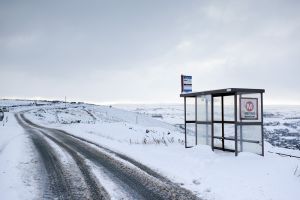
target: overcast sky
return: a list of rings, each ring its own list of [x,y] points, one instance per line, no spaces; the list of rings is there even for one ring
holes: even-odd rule
[[[300,1],[278,0],[220,1],[158,0],[80,1],[73,0],[65,1],[42,0],[28,1],[0,0],[0,98],[63,99],[65,95],[69,101],[108,102],[157,103],[180,102],[180,74],[193,75],[193,90],[197,91],[233,87],[266,88],[265,103],[277,103],[300,104]]]

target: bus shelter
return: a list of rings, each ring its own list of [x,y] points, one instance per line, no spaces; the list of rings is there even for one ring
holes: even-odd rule
[[[199,144],[210,145],[213,150],[217,149],[220,150],[234,152],[237,157],[239,152],[252,152],[264,156],[264,150],[263,113],[263,97],[264,89],[229,88],[226,89],[214,90],[198,92],[183,93],[179,96],[184,98],[184,117],[185,147],[188,148]]]

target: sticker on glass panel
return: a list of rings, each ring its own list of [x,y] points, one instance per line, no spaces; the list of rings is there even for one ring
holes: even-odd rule
[[[258,98],[240,98],[240,116],[242,120],[257,120],[258,118]]]

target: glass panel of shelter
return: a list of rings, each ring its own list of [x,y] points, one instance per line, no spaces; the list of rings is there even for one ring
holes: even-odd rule
[[[214,128],[213,129],[213,149],[219,149],[225,151],[229,151],[234,152],[235,150],[235,120],[234,122],[235,117],[234,112],[235,114],[234,95],[234,94],[229,95],[228,94],[224,95],[213,96],[213,106],[214,114],[212,123]]]
[[[255,93],[251,94],[239,94],[238,97],[239,101],[238,102],[238,124],[237,128],[238,146],[238,151],[241,152],[245,151],[263,155],[263,123],[262,98],[263,94],[261,93]],[[241,117],[241,109],[240,111],[241,105],[241,98],[257,99],[257,119],[246,120]]]
[[[196,112],[197,114],[196,116],[197,120],[196,125],[197,123],[197,144],[211,145],[211,114],[212,116],[211,109],[211,95],[201,95],[196,97],[196,102],[197,108]]]
[[[185,138],[185,147],[187,148],[195,146],[197,144],[196,141],[197,135],[196,116],[196,98],[194,97],[185,97],[185,127],[186,131]]]
[[[234,98],[228,96],[222,97],[220,96],[212,97],[212,95],[202,95],[197,97],[196,102],[196,132],[197,132],[196,136],[197,144],[213,145],[214,149],[215,148],[227,149],[234,152],[234,120],[233,122],[234,116],[234,107],[233,103]],[[212,129],[214,133],[213,140],[213,144],[212,141]],[[224,124],[226,119],[230,124]],[[225,138],[229,138],[226,142]],[[212,106],[212,100],[213,102],[213,109]],[[213,112],[213,119],[212,116],[212,110]]]

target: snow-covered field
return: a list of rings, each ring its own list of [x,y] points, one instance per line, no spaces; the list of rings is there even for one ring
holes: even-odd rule
[[[300,106],[290,106],[286,105],[276,106],[270,106],[266,105],[264,108],[264,119],[265,139],[274,146],[287,148],[292,149],[300,150]],[[163,105],[116,105],[116,107],[130,111],[150,116],[160,116],[155,118],[157,119],[174,125],[183,124],[184,120],[183,116],[183,105],[176,104],[172,105],[167,105],[161,104]]]
[[[280,156],[271,152],[280,152],[300,156],[299,150],[274,147],[267,142],[265,143],[266,149],[265,157],[250,153],[240,153],[237,158],[231,153],[226,153],[219,151],[212,152],[209,146],[199,146],[185,150],[183,143],[184,136],[181,129],[173,124],[182,124],[182,105],[134,105],[98,106],[86,104],[67,104],[67,109],[63,103],[36,106],[29,101],[22,101],[23,106],[17,107],[18,101],[1,100],[0,105],[16,105],[10,111],[7,124],[0,126],[0,189],[1,199],[32,199],[39,190],[35,182],[36,178],[34,171],[38,169],[35,162],[33,151],[28,138],[13,117],[13,113],[23,110],[28,110],[25,116],[36,123],[41,125],[60,129],[94,142],[113,150],[129,156],[156,170],[173,181],[190,190],[204,199],[211,199],[224,200],[231,199],[250,200],[257,199],[261,200],[270,199],[297,199],[300,195],[300,159]],[[300,111],[299,107],[285,107],[280,109],[272,108],[266,109],[266,129],[270,131],[283,128],[286,122],[293,122],[288,131],[299,132],[299,121]],[[277,120],[279,124],[273,125]]]

